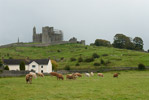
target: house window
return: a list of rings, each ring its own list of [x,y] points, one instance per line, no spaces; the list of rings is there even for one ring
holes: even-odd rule
[[[35,68],[37,66],[33,65],[32,64],[32,68]]]
[[[40,67],[43,68],[43,66]]]
[[[41,73],[43,73],[43,70],[41,70]]]

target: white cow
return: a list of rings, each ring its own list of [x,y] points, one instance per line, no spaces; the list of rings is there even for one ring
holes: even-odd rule
[[[94,73],[92,72],[89,74],[92,76],[94,76]]]
[[[85,76],[90,77],[90,74],[89,73],[85,73]]]

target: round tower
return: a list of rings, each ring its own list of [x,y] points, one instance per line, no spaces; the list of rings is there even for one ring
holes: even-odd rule
[[[34,25],[33,30],[33,34],[36,34],[36,27]]]

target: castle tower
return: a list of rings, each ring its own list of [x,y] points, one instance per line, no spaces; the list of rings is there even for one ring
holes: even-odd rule
[[[36,27],[34,25],[33,30],[33,34],[36,34]]]

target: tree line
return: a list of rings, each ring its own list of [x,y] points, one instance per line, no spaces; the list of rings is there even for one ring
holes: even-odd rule
[[[128,49],[133,50],[143,50],[143,44],[144,46],[143,41],[141,37],[135,37],[133,40],[132,38],[127,36],[123,34],[117,34],[114,36],[114,40],[112,44],[111,45],[110,41],[101,39],[96,39],[93,45],[100,46],[109,46],[107,47],[112,46],[116,48]]]

